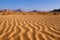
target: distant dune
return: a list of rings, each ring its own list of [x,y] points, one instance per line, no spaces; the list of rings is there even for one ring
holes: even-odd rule
[[[26,15],[24,14],[29,14],[33,15],[34,14],[46,15],[60,15],[60,12],[26,12],[20,11],[22,12],[16,11],[11,11],[7,10],[5,11],[0,11],[0,15],[6,15],[17,14],[21,14]]]
[[[0,40],[60,40],[60,14],[59,16],[60,13],[58,12],[54,13],[56,12],[0,12]]]

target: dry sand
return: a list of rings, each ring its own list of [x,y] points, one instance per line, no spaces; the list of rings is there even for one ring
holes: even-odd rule
[[[34,14],[30,15],[32,14],[14,14],[16,15],[10,14],[12,15],[0,15],[0,40],[60,40],[60,16],[58,15],[46,15]]]

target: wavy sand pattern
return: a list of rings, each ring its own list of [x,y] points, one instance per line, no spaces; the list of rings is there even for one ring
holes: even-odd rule
[[[55,16],[51,15],[53,16],[48,15],[50,16],[42,15],[43,16],[36,14],[38,15],[29,15],[31,14],[27,15],[28,14],[24,15],[23,14],[21,15],[12,15],[6,16],[8,15],[4,16],[1,16],[0,19],[0,40],[60,40],[60,18],[59,20],[60,16],[55,15],[57,16]]]

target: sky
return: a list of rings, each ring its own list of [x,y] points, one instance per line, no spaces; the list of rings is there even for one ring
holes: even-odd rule
[[[59,9],[60,7],[60,0],[0,0],[0,10],[5,9],[15,10],[16,9],[21,9],[25,11],[37,10],[44,11],[49,11],[55,9]]]

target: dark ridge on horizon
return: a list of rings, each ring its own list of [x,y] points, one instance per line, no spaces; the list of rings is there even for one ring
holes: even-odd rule
[[[55,9],[51,11],[49,12],[60,12],[60,9]]]
[[[42,11],[36,10],[26,11],[29,12],[60,12],[60,9],[54,9],[50,11]],[[9,11],[20,12],[26,12],[20,9],[12,10],[6,9],[2,9],[4,10],[0,10],[0,12]]]

